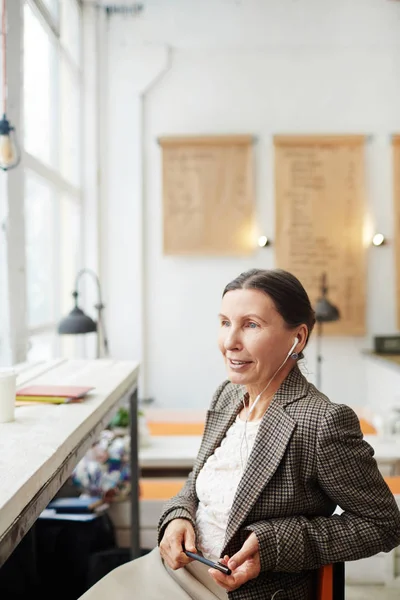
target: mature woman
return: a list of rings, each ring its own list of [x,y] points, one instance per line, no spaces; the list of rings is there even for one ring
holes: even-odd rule
[[[297,365],[315,323],[315,316],[305,289],[294,276],[283,270],[253,270],[241,274],[224,289],[220,316],[219,345],[229,377],[217,390],[207,415],[204,435],[194,467],[182,491],[166,504],[159,523],[159,547],[146,556],[116,569],[85,594],[84,599],[189,600],[235,599],[242,600],[308,600],[312,598],[316,569],[325,564],[358,559],[392,549],[400,543],[400,514],[394,499],[378,469],[371,448],[363,439],[357,416],[348,406],[332,402],[304,378]],[[227,575],[188,558],[182,548],[227,564],[233,573]]]

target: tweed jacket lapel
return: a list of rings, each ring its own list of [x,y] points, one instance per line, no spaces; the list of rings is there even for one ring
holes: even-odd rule
[[[276,393],[267,410],[260,424],[256,439],[235,496],[229,517],[224,546],[227,546],[229,542],[242,525],[259,496],[274,474],[282,459],[296,425],[295,421],[285,412],[285,406],[307,394],[309,384],[296,365]]]
[[[211,454],[219,447],[229,428],[233,423],[241,409],[245,390],[242,386],[230,387],[218,404],[218,408],[208,410],[206,415],[205,428],[207,432],[207,436],[203,436],[202,443],[199,452],[198,459],[195,470],[198,472],[203,466]]]

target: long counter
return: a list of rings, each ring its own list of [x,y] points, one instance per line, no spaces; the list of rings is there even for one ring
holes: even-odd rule
[[[107,424],[121,403],[130,403],[132,414],[131,422],[132,450],[131,460],[132,480],[132,556],[139,556],[137,422],[137,384],[139,365],[133,361],[99,360],[56,360],[32,365],[26,364],[18,367],[17,387],[33,384],[52,384],[93,386],[94,389],[84,401],[75,404],[55,405],[46,404],[17,407],[15,422],[0,424],[0,567],[33,525],[38,516],[66,481],[77,463]]]

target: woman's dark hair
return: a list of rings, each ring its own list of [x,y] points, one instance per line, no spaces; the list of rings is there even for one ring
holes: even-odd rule
[[[315,313],[312,307],[307,293],[300,281],[292,273],[279,269],[266,270],[260,269],[252,269],[242,273],[225,287],[222,296],[230,291],[240,289],[254,289],[263,292],[272,298],[277,310],[284,320],[288,328],[294,328],[302,324],[307,325],[308,331],[307,343],[315,323]]]

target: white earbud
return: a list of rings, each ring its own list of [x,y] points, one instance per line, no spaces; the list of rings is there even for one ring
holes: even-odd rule
[[[299,337],[296,336],[294,339],[293,345],[282,363],[271,378],[266,386],[258,395],[255,399],[251,407],[247,408],[243,398],[243,404],[246,411],[245,427],[243,436],[241,441],[240,450],[240,454],[242,465],[242,470],[244,469],[241,452],[242,448],[243,438],[246,442],[246,462],[248,457],[247,444],[246,427],[248,420],[250,416],[260,399],[262,395],[268,388],[271,383],[279,371],[281,370],[288,360],[289,356],[296,360],[298,357],[297,353],[293,353],[294,349],[300,341]],[[279,590],[274,594],[274,598],[278,594],[284,590]]]
[[[290,357],[293,352],[295,348],[299,342],[300,341],[298,337],[296,337],[295,339],[294,337],[294,342],[290,350],[289,351],[287,356]]]

